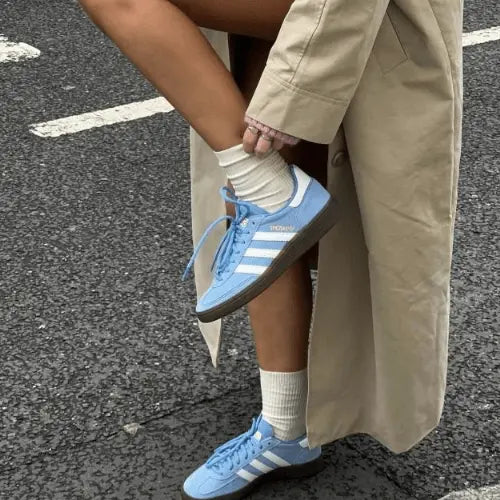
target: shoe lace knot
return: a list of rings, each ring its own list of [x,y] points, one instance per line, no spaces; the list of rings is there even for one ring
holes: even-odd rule
[[[237,198],[233,190],[225,186],[220,189],[220,194],[225,201],[234,204],[235,208],[235,216],[226,215],[220,217],[210,224],[205,231],[199,241],[187,265],[182,277],[182,280],[186,279],[195,262],[197,256],[212,230],[222,221],[230,221],[230,225],[224,236],[221,240],[216,250],[211,267],[211,271],[215,270],[215,276],[217,280],[221,279],[228,265],[233,262],[233,252],[236,244],[241,242],[245,235],[249,234],[247,227],[247,216],[250,210],[247,203]]]
[[[253,456],[258,449],[262,449],[262,445],[260,445],[252,438],[258,430],[258,419],[253,418],[251,428],[246,432],[215,449],[213,454],[206,463],[206,466],[219,472],[227,467],[231,470],[240,465],[242,461],[246,461],[251,456]]]

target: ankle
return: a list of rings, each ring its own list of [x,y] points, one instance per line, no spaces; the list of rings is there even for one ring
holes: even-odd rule
[[[234,189],[237,197],[254,204],[270,212],[275,212],[287,204],[294,190],[294,179],[289,166],[281,156],[278,151],[272,150],[262,158],[245,152],[242,143],[221,151],[214,151],[220,165],[224,170]]]
[[[306,424],[305,419],[306,413],[307,391],[307,369],[294,372],[271,372],[260,369],[262,396],[262,414],[264,418],[273,428],[274,435],[279,439],[286,441],[295,439],[303,435],[306,431]]]

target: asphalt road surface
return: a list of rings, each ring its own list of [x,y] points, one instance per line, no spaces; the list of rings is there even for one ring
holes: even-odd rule
[[[34,125],[152,99],[159,95],[85,17],[75,1],[2,0],[0,7],[0,164],[0,499],[174,499],[185,475],[206,459],[211,449],[246,429],[260,407],[258,372],[247,320],[241,312],[226,320],[220,370],[214,370],[195,322],[193,282],[179,280],[191,253],[188,125],[176,111],[158,112],[158,100],[145,118],[134,119],[136,111],[124,110],[125,120],[97,128],[100,117],[87,118],[87,130],[71,132],[75,122],[52,125],[44,137]],[[499,164],[499,84],[500,41],[493,36],[464,48],[464,88],[465,108],[459,203],[453,272],[453,294],[447,400],[441,426],[407,454],[395,456],[364,435],[341,440],[326,447],[327,469],[319,476],[306,481],[264,486],[252,499],[436,499],[459,490],[448,498],[500,498],[499,481],[499,281],[500,277]],[[466,4],[464,33],[500,26],[498,0],[469,0]]]

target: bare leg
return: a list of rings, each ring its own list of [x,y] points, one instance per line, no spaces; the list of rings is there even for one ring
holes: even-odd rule
[[[247,105],[231,75],[196,25],[232,32],[239,30],[244,34],[271,39],[276,35],[293,0],[274,0],[265,4],[254,0],[220,0],[216,1],[196,0],[80,0],[81,4],[93,20],[118,46],[139,69],[187,120],[216,152],[241,143],[245,127],[243,119]]]
[[[248,309],[255,340],[259,366],[266,371],[291,372],[298,371],[306,367],[310,324],[312,308],[312,289],[308,259],[314,256],[317,247],[312,250],[311,254],[302,258],[288,270],[260,295],[248,304]],[[266,62],[271,43],[253,38],[237,36],[230,36],[230,47],[233,52],[237,51],[238,57],[232,59],[232,72],[246,100],[249,101],[254,91]],[[324,167],[327,160],[328,146],[303,141],[294,147],[284,147],[280,152],[288,163],[295,163],[324,184],[326,180],[326,172]],[[227,206],[228,211],[232,211],[232,206]]]
[[[221,150],[240,143],[244,128],[243,115],[266,61],[269,49],[293,0],[275,0],[264,4],[257,0],[217,0],[79,0],[91,17],[202,136],[214,150]],[[311,285],[306,259],[302,258],[260,296],[251,302],[248,307],[254,332],[260,367],[270,371],[298,371],[306,366],[309,325],[311,314]],[[233,42],[246,44],[240,48],[234,70],[237,84],[199,30],[197,25],[253,37],[234,37]],[[325,146],[304,142],[293,148],[284,147],[280,152],[289,163],[295,163],[319,179],[324,171],[313,172],[315,164],[321,166],[325,164]]]

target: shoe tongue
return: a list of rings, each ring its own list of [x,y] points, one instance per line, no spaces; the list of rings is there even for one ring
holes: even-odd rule
[[[271,425],[261,416],[259,421],[258,424],[256,433],[254,434],[254,438],[259,441],[273,436],[273,429]]]

